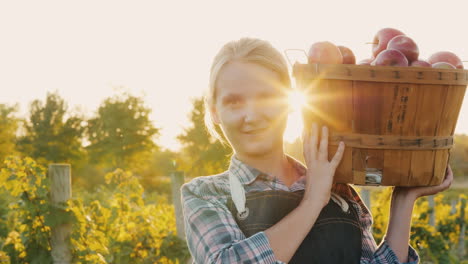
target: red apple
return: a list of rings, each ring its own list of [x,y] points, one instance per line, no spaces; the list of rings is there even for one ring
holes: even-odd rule
[[[357,63],[359,65],[371,65],[371,62],[375,59],[371,58],[366,58],[368,59],[364,59],[362,60]]]
[[[352,50],[347,47],[343,46],[337,46],[339,49],[342,55],[343,59],[343,64],[356,64],[356,59],[354,54],[352,51]]]
[[[463,64],[461,60],[458,56],[451,52],[447,51],[441,51],[435,53],[429,57],[428,61],[431,65],[432,64],[439,62],[446,62],[453,65],[454,66],[459,69],[464,69]]]
[[[386,49],[378,54],[374,61],[372,61],[371,65],[374,66],[396,66],[401,67],[408,66],[408,61],[405,55],[401,52],[397,50],[393,49]]]
[[[380,30],[379,30],[374,37],[373,42],[372,53],[374,58],[382,51],[386,49],[387,49],[387,45],[390,40],[394,37],[400,35],[406,35],[400,31],[396,29],[390,28],[384,28]]]
[[[412,64],[409,66],[416,67],[432,67],[432,65],[426,61],[424,60],[417,60],[410,63]]]
[[[309,51],[308,56],[308,62],[311,63],[335,64],[342,64],[343,60],[343,57],[338,47],[332,43],[327,41],[317,42],[312,45]]]
[[[419,55],[419,49],[417,45],[410,37],[403,35],[398,35],[400,36],[396,36],[389,41],[387,45],[387,49],[394,49],[398,50],[404,54],[407,58],[409,62],[411,62],[417,60]]]
[[[432,68],[447,69],[455,69],[457,68],[453,65],[449,63],[445,62],[437,62],[433,64],[432,63]]]

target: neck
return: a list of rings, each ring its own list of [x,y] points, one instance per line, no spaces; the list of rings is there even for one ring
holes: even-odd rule
[[[296,172],[288,161],[287,157],[282,148],[277,151],[272,151],[265,154],[264,155],[254,156],[242,153],[235,153],[237,159],[267,174],[273,177],[279,178],[282,182],[289,186],[291,184],[296,180]]]

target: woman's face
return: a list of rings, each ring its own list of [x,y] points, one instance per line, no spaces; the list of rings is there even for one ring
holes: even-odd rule
[[[286,88],[281,85],[280,78],[278,74],[266,68],[253,63],[241,62],[235,62],[227,63],[218,75],[216,86],[216,95],[214,108],[212,110],[213,116],[215,123],[220,124],[228,140],[236,153],[251,156],[260,156],[282,147],[283,141],[283,135],[287,122],[288,108],[286,92]]]

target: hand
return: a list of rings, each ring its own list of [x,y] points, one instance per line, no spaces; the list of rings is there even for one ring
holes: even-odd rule
[[[328,130],[325,126],[322,128],[322,132],[319,149],[317,149],[318,141],[318,131],[317,124],[312,124],[312,131],[305,129],[303,133],[303,153],[307,167],[305,193],[303,199],[305,201],[316,203],[323,207],[329,202],[335,171],[341,160],[344,152],[345,146],[343,142],[340,142],[339,146],[332,160],[328,162]]]
[[[445,190],[448,189],[453,181],[453,173],[449,164],[446,169],[446,172],[445,177],[443,181],[440,185],[435,186],[419,187],[395,187],[393,193],[398,195],[402,195],[410,198],[415,200],[420,197],[425,196],[433,195]]]

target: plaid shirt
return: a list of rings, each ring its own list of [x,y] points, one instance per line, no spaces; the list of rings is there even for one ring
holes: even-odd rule
[[[233,154],[229,169],[221,174],[196,178],[182,186],[181,190],[184,218],[185,230],[188,246],[195,263],[203,264],[210,263],[284,263],[275,259],[274,254],[265,233],[261,232],[247,238],[239,228],[233,216],[225,204],[230,196],[229,180],[228,175],[232,173],[237,176],[244,187],[246,193],[254,191],[279,190],[290,191],[303,190],[305,186],[305,176],[306,168],[299,162],[288,156],[301,176],[289,188],[278,179],[271,177],[240,161]],[[334,184],[332,191],[340,195],[352,204],[358,212],[363,230],[362,250],[361,263],[367,264],[392,263],[399,263],[397,257],[385,240],[378,247],[371,232],[372,216],[354,189],[346,184]],[[409,263],[419,263],[419,257],[413,248],[409,246]]]

